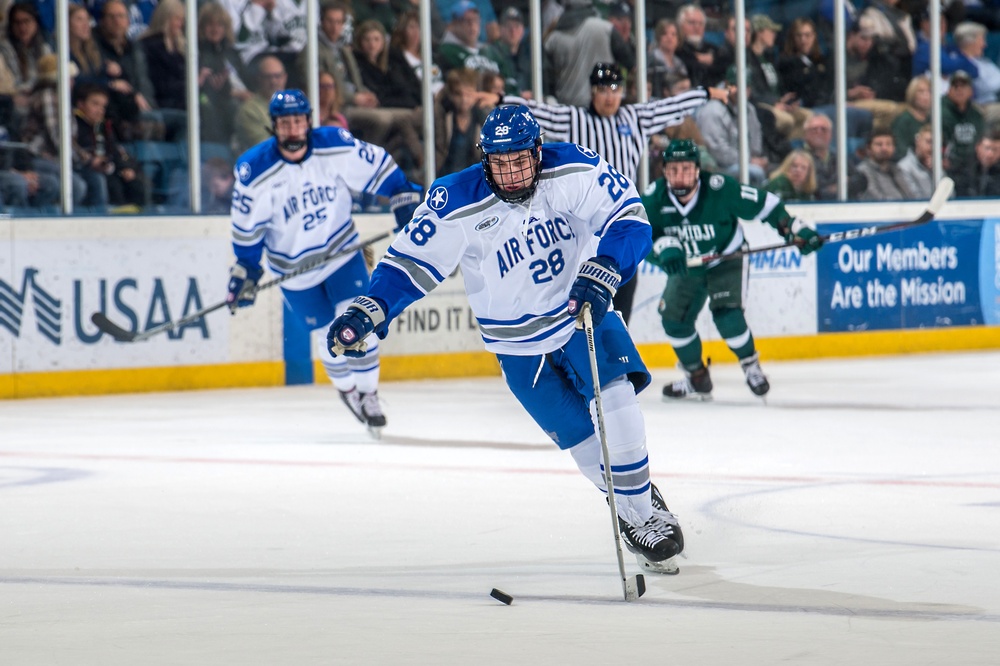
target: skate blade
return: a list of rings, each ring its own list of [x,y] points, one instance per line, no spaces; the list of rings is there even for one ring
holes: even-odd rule
[[[709,402],[713,400],[713,397],[711,393],[690,393],[680,397],[674,397],[662,395],[663,402],[671,403],[680,402],[688,402],[692,401],[697,402]]]
[[[375,440],[382,440],[382,431],[384,428],[384,426],[367,426],[367,430],[370,436]]]
[[[672,557],[658,562],[653,562],[635,553],[636,561],[645,572],[667,575],[677,575],[679,572],[679,566],[677,563],[677,556]]]

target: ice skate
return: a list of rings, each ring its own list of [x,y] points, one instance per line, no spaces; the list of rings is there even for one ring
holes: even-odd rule
[[[619,517],[619,524],[625,545],[636,557],[637,561],[641,567],[652,572],[673,574],[679,571],[673,557],[680,553],[683,547],[683,538],[675,516],[667,510],[659,491],[655,490],[653,494],[656,499],[653,504],[653,516],[641,526],[632,526]]]
[[[381,430],[387,425],[387,420],[382,410],[381,404],[376,390],[368,393],[360,393],[360,403],[363,421],[366,425],[371,435],[376,439],[380,439],[381,435]]]
[[[762,398],[769,392],[770,385],[759,364],[759,354],[755,352],[752,356],[739,360],[746,377],[746,382],[752,392],[756,395]]]
[[[668,508],[663,497],[655,484],[651,484],[651,498],[654,514],[674,529],[671,537],[676,543],[678,547],[678,555],[683,551],[684,545],[683,534],[677,518]],[[673,556],[661,561],[652,561],[644,557],[640,553],[635,553],[638,565],[645,570],[654,573],[673,575],[679,574],[679,567],[677,563],[677,557]]]
[[[339,391],[341,399],[348,408],[352,414],[359,422],[366,423],[362,410],[361,398],[362,394],[354,388],[349,391]]]
[[[685,377],[670,384],[665,385],[662,392],[665,400],[690,399],[707,401],[712,399],[711,392],[713,387],[708,368],[703,365],[699,368],[690,372],[684,369]]]
[[[385,427],[387,420],[382,410],[377,391],[362,393],[355,388],[348,391],[339,391],[342,400],[357,420],[366,426],[370,434],[376,439],[381,439],[381,429]]]

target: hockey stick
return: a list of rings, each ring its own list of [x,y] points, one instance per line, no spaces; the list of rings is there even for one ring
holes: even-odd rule
[[[824,243],[839,242],[919,226],[932,220],[952,194],[954,189],[954,181],[949,177],[944,177],[939,183],[926,208],[918,217],[910,221],[883,225],[874,225],[843,231],[839,231],[819,236]],[[697,267],[713,262],[742,258],[743,256],[798,246],[796,242],[792,242],[736,251],[730,254],[712,254],[689,258],[686,263],[688,267]]]
[[[636,601],[645,591],[644,575],[640,574],[630,577],[625,574],[624,551],[619,525],[611,464],[606,434],[602,401],[600,391],[600,381],[598,369],[594,329],[590,303],[585,303],[583,307],[584,329],[587,341],[594,392],[594,396],[604,469],[604,474],[615,542],[618,567],[625,601]]]
[[[110,320],[102,310],[91,315],[91,321],[104,333],[109,334],[116,342],[140,342],[161,333],[183,326],[200,319],[206,315],[227,306],[228,302],[224,300],[175,321],[169,321],[142,332],[136,332],[124,329]],[[254,294],[282,283],[292,278],[307,272],[339,257],[359,251],[376,242],[391,236],[393,232],[384,232],[359,243],[309,262],[293,271],[256,287]]]

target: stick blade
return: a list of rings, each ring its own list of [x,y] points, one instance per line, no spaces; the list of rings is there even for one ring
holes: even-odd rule
[[[928,204],[927,211],[934,215],[938,213],[946,201],[950,198],[953,193],[955,184],[952,178],[945,176],[938,184],[933,195]]]
[[[102,312],[94,312],[91,317],[91,321],[104,333],[109,334],[116,342],[134,342],[138,334],[127,330],[119,326],[113,322]]]
[[[646,589],[644,577],[641,573],[634,576],[623,578],[624,593],[624,597],[627,602],[635,601],[645,593]]]

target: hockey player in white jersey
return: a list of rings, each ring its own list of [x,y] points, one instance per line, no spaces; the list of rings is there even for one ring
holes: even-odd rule
[[[353,192],[365,192],[389,198],[399,228],[408,221],[420,200],[420,187],[408,181],[389,155],[380,147],[357,140],[346,130],[331,127],[311,128],[311,105],[303,92],[295,89],[275,92],[269,107],[274,136],[247,151],[238,160],[231,212],[233,246],[237,261],[230,273],[228,302],[231,310],[253,304],[257,282],[263,273],[260,263],[265,250],[270,269],[281,275],[358,244],[359,237],[351,215]],[[368,290],[369,276],[361,250],[335,258],[280,285],[287,305],[308,330],[327,327],[350,301]],[[319,340],[318,357],[351,413],[375,434],[387,423],[378,398],[379,358],[376,344],[366,358],[334,358],[323,340]]]
[[[627,545],[643,565],[654,571],[677,571],[666,562],[684,548],[681,529],[650,479],[643,419],[636,396],[651,380],[618,313],[608,311],[617,286],[631,275],[651,247],[651,231],[635,186],[593,151],[572,143],[541,144],[539,126],[525,105],[506,105],[496,108],[485,121],[481,135],[482,164],[436,180],[410,223],[400,232],[373,273],[369,293],[355,300],[330,328],[327,341],[334,355],[363,356],[376,339],[386,337],[389,322],[410,304],[430,292],[460,265],[471,307],[487,349],[497,355],[507,385],[529,414],[561,449],[568,450],[584,475],[605,492],[600,442],[592,415],[594,394],[586,336],[576,325],[584,303],[591,304],[607,437],[621,529]]]

